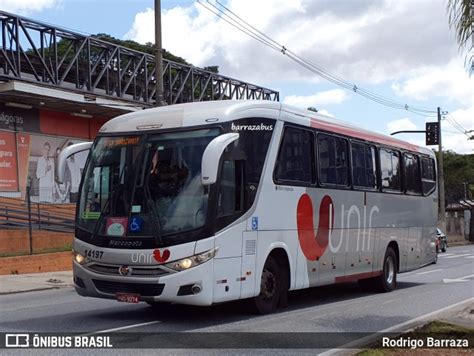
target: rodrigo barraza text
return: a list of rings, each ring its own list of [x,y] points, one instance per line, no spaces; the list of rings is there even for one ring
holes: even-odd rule
[[[432,337],[421,338],[417,339],[408,337],[401,337],[397,338],[383,337],[382,340],[382,347],[387,348],[408,348],[412,349],[423,348],[469,348],[469,343],[467,339],[444,339]]]

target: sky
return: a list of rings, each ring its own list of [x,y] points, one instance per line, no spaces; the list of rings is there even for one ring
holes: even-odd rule
[[[470,140],[451,122],[456,121],[465,130],[474,130],[474,75],[470,76],[464,64],[466,53],[459,50],[454,31],[449,26],[445,0],[220,0],[223,4],[249,23],[301,57],[362,88],[405,104],[427,108],[435,111],[438,106],[449,114],[443,121],[443,148],[460,153],[474,153],[474,140]],[[245,35],[207,10],[196,1],[186,0],[162,0],[163,46],[167,51],[184,58],[195,66],[218,65],[221,74],[280,91],[280,101],[302,108],[315,107],[321,112],[364,128],[387,134],[400,130],[424,130],[426,122],[436,121],[436,117],[429,117],[387,107],[366,99],[349,90],[338,87],[292,61],[286,56]],[[121,39],[131,39],[141,43],[154,42],[153,0],[0,0],[0,9],[77,31],[85,34],[106,33]],[[424,146],[424,134],[403,134],[396,137]]]

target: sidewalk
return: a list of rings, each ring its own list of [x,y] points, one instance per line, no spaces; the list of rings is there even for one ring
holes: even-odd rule
[[[61,271],[59,272],[36,273],[16,275],[0,275],[0,295],[33,291],[73,287],[72,271]]]

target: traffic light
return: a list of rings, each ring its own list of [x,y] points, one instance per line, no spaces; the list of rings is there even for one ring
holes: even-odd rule
[[[438,122],[427,122],[426,125],[426,145],[438,145],[439,143],[439,134],[440,136],[439,127],[440,127]]]

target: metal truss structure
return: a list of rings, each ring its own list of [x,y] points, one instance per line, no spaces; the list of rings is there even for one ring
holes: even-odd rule
[[[97,96],[118,99],[144,106],[154,105],[155,92],[155,71],[154,56],[72,31],[0,11],[1,44],[0,53],[0,80],[20,80],[65,90],[78,91],[92,97]],[[279,93],[275,91],[191,66],[163,59],[163,73],[165,101],[169,104],[198,101],[233,99],[244,99],[279,100]]]

